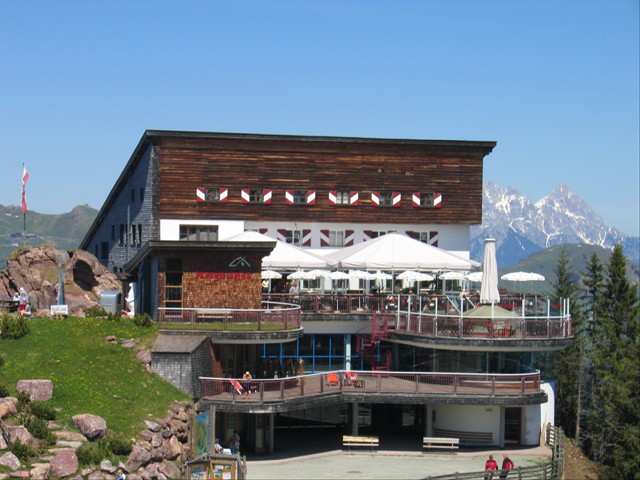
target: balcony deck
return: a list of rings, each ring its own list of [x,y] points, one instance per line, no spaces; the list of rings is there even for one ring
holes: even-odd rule
[[[253,380],[244,383],[242,379],[216,378],[201,378],[202,392],[201,404],[214,405],[219,411],[265,413],[276,412],[346,402],[426,404],[435,402],[458,403],[488,403],[506,405],[539,404],[547,400],[546,394],[540,387],[540,372],[525,374],[502,374],[433,373],[378,371],[348,371],[340,370],[279,379]]]

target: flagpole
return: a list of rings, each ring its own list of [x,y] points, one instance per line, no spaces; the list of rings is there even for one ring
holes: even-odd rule
[[[23,245],[26,245],[26,213],[27,209],[26,196],[26,183],[29,178],[27,170],[23,162],[22,181],[22,201],[23,223]]]

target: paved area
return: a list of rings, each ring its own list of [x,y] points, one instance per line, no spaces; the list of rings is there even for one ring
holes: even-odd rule
[[[257,457],[247,456],[247,480],[298,479],[302,480],[327,479],[373,479],[398,479],[417,480],[436,475],[481,471],[490,453],[501,465],[503,453],[507,453],[517,466],[532,466],[548,460],[551,456],[551,450],[546,447],[464,451],[453,454],[430,453],[424,454],[418,451],[385,448],[382,444],[380,450],[374,453],[366,452],[348,453],[339,448],[322,451],[322,446],[318,439],[306,439],[297,436],[295,441],[273,455]],[[403,446],[401,440],[389,444],[390,448]]]

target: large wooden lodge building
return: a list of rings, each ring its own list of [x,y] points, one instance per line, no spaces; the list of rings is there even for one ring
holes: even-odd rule
[[[319,296],[306,290],[307,304],[277,290],[294,270],[282,271],[283,281],[271,281],[267,292],[263,289],[262,261],[281,241],[321,255],[371,240],[394,231],[468,260],[471,226],[482,223],[483,161],[496,145],[487,141],[452,141],[155,131],[145,132],[81,244],[135,291],[135,313],[148,313],[161,324],[161,333],[152,352],[152,366],[156,372],[198,400],[201,407],[216,406],[217,435],[224,440],[234,428],[241,432],[245,451],[273,451],[276,431],[284,432],[293,425],[307,429],[330,425],[350,433],[366,432],[384,435],[386,429],[407,430],[417,435],[435,434],[456,436],[470,445],[539,444],[541,424],[552,419],[552,391],[542,384],[533,366],[534,352],[563,348],[571,341],[569,316],[546,314],[545,333],[534,336],[524,316],[503,319],[501,328],[511,332],[510,338],[497,338],[490,328],[488,338],[476,338],[461,326],[451,339],[436,333],[442,319],[428,317],[435,330],[423,331],[407,325],[428,309],[426,297],[414,298],[420,312],[386,315],[384,307],[362,308],[362,300],[370,301],[369,292],[344,290],[336,302],[358,295],[359,308],[320,308]],[[282,313],[286,328],[245,331],[202,327],[240,316],[258,315],[259,323]],[[224,379],[239,378],[249,369],[255,377],[247,400]],[[226,240],[249,230],[265,234],[264,241]],[[289,306],[276,308],[263,302],[276,298]],[[349,383],[350,371],[358,372],[361,383]],[[328,373],[338,375],[339,386],[330,385]],[[368,351],[363,346],[363,332],[368,332]],[[396,374],[392,388],[383,384]],[[304,375],[304,382],[285,379]]]

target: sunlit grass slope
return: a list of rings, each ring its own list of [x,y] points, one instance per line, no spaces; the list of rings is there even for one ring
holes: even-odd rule
[[[66,319],[28,319],[30,333],[19,340],[0,340],[0,349],[6,361],[0,368],[0,384],[5,385],[12,394],[16,393],[17,382],[22,379],[47,379],[53,381],[53,397],[49,404],[60,409],[56,422],[66,426],[71,426],[71,416],[82,413],[89,413],[101,416],[105,419],[110,430],[129,436],[136,434],[144,428],[144,420],[164,416],[172,402],[178,400],[190,400],[187,396],[156,375],[148,372],[136,359],[137,348],[126,348],[121,345],[122,340],[135,339],[137,344],[150,348],[156,336],[156,327],[138,327],[129,319],[114,320],[90,318],[70,318]],[[109,344],[105,338],[112,335],[118,339],[117,344]]]

